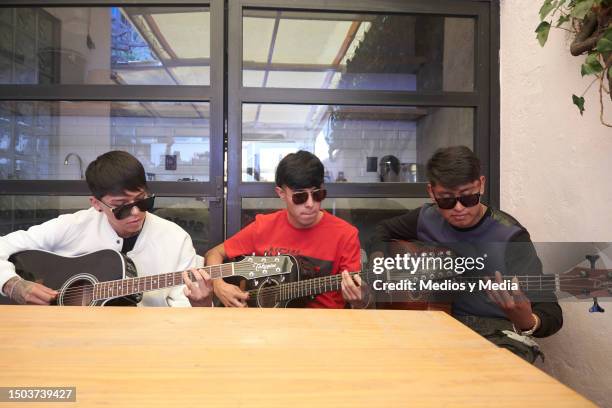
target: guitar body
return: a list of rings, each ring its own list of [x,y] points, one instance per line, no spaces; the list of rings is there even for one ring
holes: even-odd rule
[[[291,270],[291,272],[283,275],[271,276],[261,279],[256,279],[246,280],[246,287],[242,288],[247,290],[250,295],[247,303],[249,307],[270,308],[276,308],[299,307],[312,297],[306,295],[304,297],[287,300],[281,300],[279,295],[276,290],[282,285],[301,282],[301,269],[297,260]]]
[[[432,300],[432,293],[425,291],[409,291],[401,293],[387,293],[376,304],[378,309],[409,310],[420,310],[443,311],[451,315],[452,303]],[[448,250],[442,247],[434,247],[426,246],[418,242],[412,241],[397,240],[388,243],[385,256],[392,257],[399,255],[409,254],[417,258],[421,253],[426,253],[430,256],[445,256]],[[393,276],[393,271],[387,277],[388,281],[399,280],[406,276]]]
[[[8,259],[15,265],[17,274],[27,280],[39,283],[59,292],[55,304],[63,306],[103,306],[107,305],[126,306],[135,306],[137,302],[133,296],[107,299],[99,301],[92,300],[92,289],[94,283],[123,279],[136,276],[136,269],[133,263],[129,258],[114,250],[103,250],[81,256],[71,257],[64,257],[49,252],[37,250],[29,250],[14,254]],[[5,304],[15,304],[9,300],[3,298]]]

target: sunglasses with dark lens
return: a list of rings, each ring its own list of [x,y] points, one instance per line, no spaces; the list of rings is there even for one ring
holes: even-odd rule
[[[311,194],[314,201],[320,202],[326,198],[327,193],[325,189],[317,189],[310,191],[296,191],[292,193],[292,202],[297,205],[305,204],[308,200],[309,194]]]
[[[447,210],[452,209],[456,206],[457,202],[460,202],[463,207],[472,207],[476,205],[480,202],[480,193],[474,193],[476,194],[465,195],[454,197],[434,197],[437,203],[439,208]]]
[[[144,212],[153,210],[154,205],[155,195],[151,195],[143,199],[138,200],[131,203],[124,204],[116,207],[112,207],[100,200],[106,207],[110,208],[112,212],[116,219],[121,220],[128,217],[131,213],[133,207],[137,207],[140,211]]]

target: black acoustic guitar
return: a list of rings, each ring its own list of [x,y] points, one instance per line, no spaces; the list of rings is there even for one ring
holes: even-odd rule
[[[37,250],[29,250],[13,254],[9,260],[14,263],[18,275],[27,280],[39,283],[59,292],[55,304],[62,306],[96,306],[133,304],[129,297],[145,292],[176,286],[183,284],[182,271],[138,277],[135,265],[128,257],[114,250],[103,250],[77,257],[64,257],[49,252]],[[249,256],[238,262],[198,268],[205,271],[214,279],[238,276],[248,279],[259,279],[290,273],[296,260],[288,255],[266,256]],[[196,279],[189,272],[191,280]]]
[[[341,289],[342,274],[336,274],[310,279],[301,279],[301,269],[304,265],[295,261],[291,273],[251,280],[250,284],[255,287],[248,290],[249,296],[247,303],[253,307],[292,307],[294,301]],[[561,274],[545,275],[528,275],[516,276],[521,290],[533,294],[541,293],[546,294],[553,292],[559,297],[575,297],[579,299],[593,298],[594,304],[588,311],[593,312],[603,312],[597,301],[598,297],[612,297],[612,270],[596,269],[593,264],[591,268],[577,267]],[[422,291],[398,290],[393,293],[378,290],[371,284],[376,280],[392,283],[410,280],[417,288],[420,281],[431,281],[438,282],[446,280],[461,283],[485,281],[485,277],[466,276],[450,271],[433,271],[410,273],[391,271],[385,274],[375,274],[370,270],[358,272],[350,272],[349,275],[359,275],[377,299],[382,308],[394,308],[393,303],[398,302],[408,309],[423,309],[422,304],[432,303],[429,298],[431,291]],[[450,304],[437,300],[433,305],[432,310],[450,311]],[[417,307],[404,306],[411,303],[417,303]]]
[[[596,297],[608,297],[612,295],[612,270],[591,270],[587,268],[577,267],[563,274],[549,275],[517,276],[519,287],[531,293],[538,292],[554,292],[560,297],[572,296],[578,298],[594,298],[595,302],[591,312],[604,312],[596,302]],[[342,278],[340,274],[304,280],[293,280],[284,275],[267,277],[258,287],[248,290],[249,296],[248,305],[258,307],[290,307],[292,301],[321,294],[327,292],[340,290]],[[409,280],[416,284],[421,280],[439,281],[445,279],[449,279],[455,282],[477,282],[485,279],[481,277],[445,276],[447,277],[432,276],[428,274],[416,275],[411,274],[400,279],[396,277],[389,280],[396,283],[402,280]],[[407,295],[390,301],[387,296],[385,300],[386,308],[393,302],[428,302],[424,291],[409,291],[403,290],[395,293]],[[363,278],[373,278],[371,272],[350,272],[349,275],[359,275]],[[446,310],[438,304],[436,310]],[[370,290],[376,291],[370,285]],[[386,282],[390,281],[382,277]]]

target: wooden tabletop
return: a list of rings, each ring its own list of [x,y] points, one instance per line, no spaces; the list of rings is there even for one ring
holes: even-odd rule
[[[0,386],[75,386],[77,403],[53,403],[51,407],[99,406],[130,407],[274,407],[305,406],[310,407],[471,406],[535,406],[539,407],[594,406],[590,402],[546,374],[505,350],[499,349],[442,312],[361,310],[251,309],[98,308],[18,306],[1,306],[0,311]],[[40,407],[41,403],[19,403],[18,407]]]

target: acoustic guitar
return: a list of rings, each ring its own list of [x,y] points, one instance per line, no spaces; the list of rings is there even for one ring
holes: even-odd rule
[[[114,250],[103,250],[80,256],[67,257],[40,250],[29,250],[14,254],[8,259],[15,265],[17,274],[27,280],[39,283],[60,292],[54,304],[62,306],[134,305],[134,296],[145,292],[177,286],[183,284],[182,271],[139,277],[132,259]],[[276,256],[249,256],[237,262],[197,268],[206,272],[214,279],[238,276],[248,279],[260,279],[290,273],[296,261],[292,256],[280,255]],[[13,304],[8,298],[3,298],[5,304]],[[195,280],[194,276],[189,272],[190,279]]]
[[[460,284],[477,283],[486,281],[486,277],[466,276],[450,271],[433,271],[409,273],[394,271],[384,274],[375,274],[369,269],[364,271],[348,273],[352,275],[359,275],[378,300],[377,307],[387,309],[440,310],[450,313],[451,302],[432,301],[432,292],[423,290],[406,290],[389,292],[375,291],[371,284],[376,278],[386,282],[395,283],[408,280],[418,287],[418,282],[430,280],[436,282],[447,280]],[[253,280],[247,283],[253,287],[247,291],[249,294],[248,305],[258,307],[290,307],[294,301],[341,289],[342,274],[337,274],[302,280],[302,268],[307,265],[296,260],[292,265],[290,273]],[[556,293],[558,298],[572,296],[580,299],[593,298],[594,302],[591,312],[604,312],[597,302],[597,297],[612,296],[612,270],[581,267],[576,267],[564,273],[516,276],[521,290],[531,295]],[[427,252],[432,256],[448,255],[448,250],[438,248],[438,252]]]

